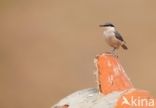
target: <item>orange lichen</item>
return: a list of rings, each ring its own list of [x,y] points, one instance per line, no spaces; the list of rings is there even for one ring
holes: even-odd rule
[[[133,86],[131,82],[128,78],[123,68],[119,62],[117,57],[113,55],[108,53],[103,53],[105,54],[98,55],[96,59],[97,59],[96,62],[98,73],[98,82],[100,86],[99,87],[101,93],[106,94],[110,93],[114,91],[121,91],[131,88],[133,88]]]

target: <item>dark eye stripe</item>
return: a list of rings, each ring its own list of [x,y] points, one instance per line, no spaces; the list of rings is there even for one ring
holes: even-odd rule
[[[106,27],[109,26],[114,27],[114,25],[112,24],[107,24],[103,25]]]

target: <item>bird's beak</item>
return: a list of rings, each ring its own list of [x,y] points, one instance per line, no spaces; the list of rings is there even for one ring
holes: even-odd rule
[[[104,27],[106,25],[99,25],[99,27]]]

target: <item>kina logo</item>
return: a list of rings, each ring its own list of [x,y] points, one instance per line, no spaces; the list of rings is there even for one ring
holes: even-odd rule
[[[155,104],[155,100],[152,98],[144,98],[131,96],[128,100],[124,95],[122,98],[122,105],[127,105],[133,107],[145,107],[154,108]]]

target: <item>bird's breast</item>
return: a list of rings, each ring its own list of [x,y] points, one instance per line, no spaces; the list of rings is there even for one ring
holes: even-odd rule
[[[109,38],[110,37],[115,36],[114,32],[110,31],[104,31],[104,36]]]
[[[114,32],[104,32],[106,42],[111,46],[117,48],[119,47],[121,43],[115,36]]]

